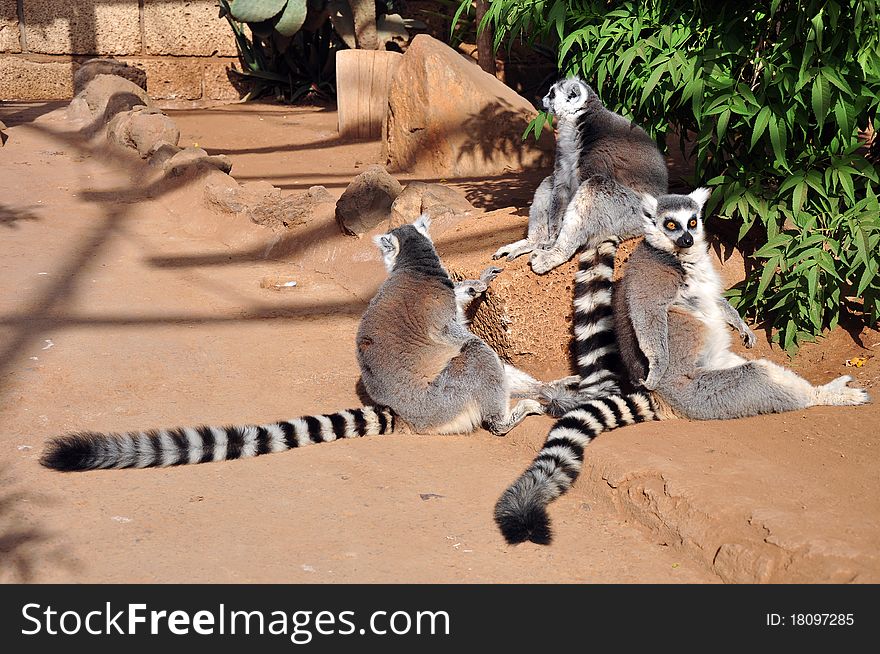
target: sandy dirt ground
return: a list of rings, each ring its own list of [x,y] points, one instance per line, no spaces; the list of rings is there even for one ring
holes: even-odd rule
[[[0,158],[0,580],[36,582],[485,582],[710,583],[745,580],[878,581],[878,407],[824,409],[724,423],[667,423],[622,430],[592,445],[585,473],[575,489],[552,507],[556,540],[551,547],[505,545],[490,518],[495,499],[533,457],[553,421],[534,416],[506,437],[396,435],[341,442],[248,460],[179,468],[60,474],[39,467],[38,456],[46,439],[70,430],[124,430],[176,425],[263,422],[359,405],[353,339],[360,314],[385,273],[371,242],[338,236],[332,225],[316,226],[324,263],[294,254],[280,262],[261,258],[262,227],[215,223],[183,200],[191,190],[146,183],[138,162],[69,135],[57,106],[0,104],[11,137]],[[337,143],[334,112],[324,109],[233,105],[171,114],[182,130],[181,142],[230,155],[237,180],[265,179],[291,193],[321,183],[338,196],[355,173],[378,158],[378,143]],[[868,330],[852,336],[842,330],[800,355],[793,365],[815,382],[841,374],[845,358],[875,353],[880,334]],[[533,175],[454,182],[481,208],[526,205],[536,182]],[[282,293],[259,287],[261,278],[282,274],[297,280],[296,288]],[[853,371],[863,385],[875,386],[879,360]],[[778,358],[780,354],[763,342],[760,349]]]

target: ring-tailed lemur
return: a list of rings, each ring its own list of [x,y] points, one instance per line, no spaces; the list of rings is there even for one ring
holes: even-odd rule
[[[357,335],[357,356],[364,386],[371,399],[380,405],[260,425],[182,428],[116,434],[80,433],[62,436],[49,443],[40,462],[45,466],[64,471],[109,468],[168,466],[249,457],[344,438],[391,433],[401,421],[418,433],[465,433],[483,425],[498,436],[508,432],[528,415],[544,413],[536,398],[549,387],[510,365],[504,364],[489,346],[469,330],[463,312],[473,298],[485,291],[500,269],[490,268],[477,280],[465,280],[454,285],[438,257],[428,233],[429,219],[423,215],[412,225],[405,225],[375,239],[390,274],[364,312]],[[513,407],[509,409],[510,397],[527,397]],[[571,382],[569,378],[553,384]]]
[[[623,239],[642,234],[641,193],[659,195],[667,192],[668,176],[665,160],[654,141],[638,126],[604,107],[595,91],[576,76],[555,83],[543,100],[544,107],[558,118],[558,131],[554,172],[542,182],[535,194],[530,212],[527,238],[502,247],[492,256],[496,259],[506,256],[509,260],[532,251],[530,262],[535,273],[543,274],[567,261],[582,247],[593,247],[611,235]]]
[[[853,379],[846,375],[816,387],[793,372],[764,359],[747,360],[730,351],[729,325],[738,331],[746,347],[754,346],[755,335],[721,294],[722,287],[704,239],[701,211],[709,193],[706,189],[698,189],[689,195],[644,196],[645,238],[628,260],[624,276],[616,284],[613,297],[614,325],[625,376],[640,383],[644,390],[589,401],[564,414],[550,431],[543,449],[522,476],[504,492],[496,505],[495,518],[508,542],[550,542],[550,531],[546,505],[570,488],[579,474],[586,445],[601,432],[628,424],[679,417],[698,420],[726,419],[797,410],[817,405],[859,405],[870,401],[865,390],[846,386]]]

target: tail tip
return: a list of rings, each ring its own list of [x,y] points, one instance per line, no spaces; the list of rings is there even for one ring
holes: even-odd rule
[[[499,506],[496,510],[495,519],[507,543],[513,545],[529,541],[541,545],[549,545],[552,540],[552,533],[549,518],[544,507],[534,506],[522,512],[510,512]]]
[[[93,456],[91,444],[87,436],[82,434],[71,434],[66,436],[52,439],[47,444],[39,460],[40,464],[47,468],[63,472],[83,470],[89,467],[88,462]]]

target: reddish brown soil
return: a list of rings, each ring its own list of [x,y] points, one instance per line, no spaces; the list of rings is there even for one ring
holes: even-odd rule
[[[198,188],[149,187],[137,162],[69,136],[61,112],[43,113],[49,107],[0,104],[0,119],[10,126],[10,140],[0,151],[0,420],[0,581],[226,582],[714,582],[725,580],[879,580],[878,408],[827,408],[726,423],[673,422],[620,430],[591,445],[584,475],[572,492],[551,507],[557,539],[551,547],[505,545],[491,520],[492,503],[537,451],[552,421],[535,416],[501,440],[485,432],[453,437],[401,435],[342,442],[249,460],[160,470],[103,471],[66,475],[42,469],[36,461],[46,439],[72,429],[121,430],[184,424],[265,421],[358,405],[353,336],[366,302],[384,275],[370,241],[343,238],[327,223],[301,235],[312,246],[281,261],[263,260],[264,229],[199,211]],[[183,141],[231,155],[237,180],[266,179],[289,192],[322,183],[338,196],[351,176],[378,157],[378,144],[338,144],[332,111],[253,105],[174,113]],[[865,331],[864,349],[842,330],[797,358],[795,367],[815,382],[852,370],[841,367],[848,357],[876,351],[880,334]],[[524,206],[536,182],[529,176],[457,182],[481,207]],[[299,285],[283,293],[259,287],[261,278],[290,275]],[[879,360],[872,359],[854,374],[866,386],[877,384]]]

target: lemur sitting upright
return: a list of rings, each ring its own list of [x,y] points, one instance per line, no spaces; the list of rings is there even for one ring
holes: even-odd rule
[[[625,273],[614,288],[613,319],[624,374],[643,388],[634,392],[590,400],[566,412],[550,431],[544,447],[527,470],[504,493],[496,505],[495,518],[508,542],[550,542],[550,532],[546,504],[569,489],[579,474],[586,445],[601,432],[628,424],[679,417],[698,420],[726,419],[797,410],[817,405],[859,405],[870,401],[866,391],[846,385],[853,379],[844,375],[817,387],[788,369],[764,359],[747,360],[730,351],[729,326],[737,330],[748,348],[755,344],[755,336],[721,294],[721,284],[704,239],[701,211],[709,192],[702,188],[687,195],[644,196],[645,238],[627,261]]]
[[[440,261],[428,233],[429,219],[423,215],[412,225],[403,225],[376,239],[389,274],[363,315],[356,338],[357,355],[365,390],[380,405],[259,425],[182,428],[130,432],[121,434],[79,433],[66,435],[49,442],[41,460],[42,465],[64,471],[104,468],[148,467],[198,463],[255,456],[337,439],[391,433],[401,421],[418,433],[467,433],[482,425],[499,436],[518,425],[528,415],[544,412],[536,399],[550,387],[502,361],[488,345],[469,330],[463,312],[472,299],[483,292],[501,269],[490,268],[477,280],[468,280],[454,284]],[[510,397],[527,397],[513,407],[509,408]]]
[[[608,237],[628,238],[642,234],[641,193],[660,195],[667,192],[668,178],[666,163],[656,144],[640,127],[604,107],[594,90],[577,77],[557,81],[543,99],[544,108],[556,116],[558,124],[554,174],[544,179],[536,191],[530,211],[527,238],[497,249],[493,257],[512,259],[532,251],[530,262],[535,273],[543,274],[567,261],[582,247],[592,248]]]

